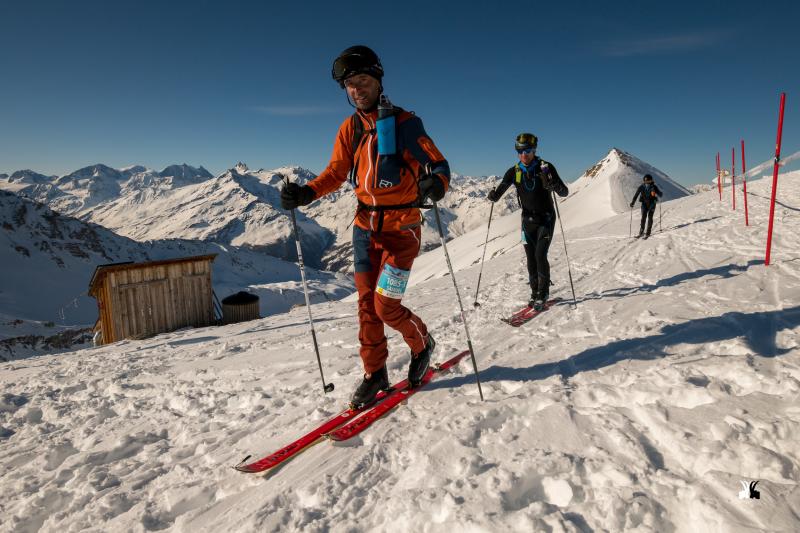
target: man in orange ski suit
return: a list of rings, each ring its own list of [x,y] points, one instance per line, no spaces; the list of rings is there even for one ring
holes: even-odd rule
[[[281,197],[283,208],[290,209],[307,204],[339,188],[350,176],[358,201],[353,230],[355,279],[358,295],[360,353],[364,368],[364,378],[352,398],[353,405],[361,406],[372,402],[379,391],[389,387],[386,363],[388,352],[384,324],[400,332],[411,350],[408,378],[412,386],[418,385],[427,371],[435,343],[424,322],[401,303],[414,259],[420,250],[422,217],[418,206],[428,200],[441,200],[449,184],[449,164],[426,133],[418,116],[391,105],[382,93],[383,69],[376,54],[366,46],[354,46],[343,51],[334,63],[332,74],[355,104],[356,112],[340,125],[329,164],[317,178],[302,186],[292,182],[283,188]],[[378,122],[386,118],[393,118],[393,127]]]

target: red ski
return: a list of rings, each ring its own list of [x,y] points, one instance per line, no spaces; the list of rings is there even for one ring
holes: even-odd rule
[[[526,323],[548,309],[554,304],[560,300],[560,298],[554,298],[546,302],[544,309],[540,311],[535,310],[531,306],[527,306],[519,311],[515,313],[508,318],[502,318],[500,319],[514,327],[518,327]]]
[[[445,372],[457,364],[470,353],[467,349],[447,361],[429,369],[419,387],[411,388],[399,387],[389,393],[387,397],[355,419],[340,427],[324,435],[334,441],[343,441],[351,438],[359,434],[380,418],[439,375]]]
[[[247,456],[233,468],[246,473],[256,473],[265,471],[282,463],[296,455],[316,442],[328,433],[345,423],[351,420],[360,413],[372,409],[396,390],[407,387],[407,379],[396,384],[388,391],[379,391],[375,402],[359,409],[347,408],[315,429],[277,451],[254,462],[246,464],[245,463],[251,456]]]

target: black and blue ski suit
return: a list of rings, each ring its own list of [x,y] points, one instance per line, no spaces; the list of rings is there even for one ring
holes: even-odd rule
[[[522,209],[522,239],[527,259],[527,265],[532,298],[546,300],[549,293],[550,277],[550,269],[547,254],[554,231],[556,216],[551,190],[562,197],[568,196],[568,188],[561,179],[553,165],[537,157],[526,167],[521,161],[508,170],[490,198],[493,202],[500,198],[512,184],[516,187],[519,203]]]
[[[647,229],[646,234],[648,237],[651,233],[653,221],[653,217],[656,207],[657,202],[659,197],[663,196],[662,191],[653,183],[643,183],[638,187],[630,205],[632,208],[638,197],[640,198],[641,206],[641,219],[639,237],[645,232],[645,222],[647,219]]]

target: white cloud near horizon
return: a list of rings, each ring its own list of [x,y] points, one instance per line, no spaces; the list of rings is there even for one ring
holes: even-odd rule
[[[305,105],[280,105],[276,106],[253,106],[248,109],[259,113],[276,116],[294,117],[307,116],[312,116],[333,113],[341,110],[338,108],[321,106]]]
[[[606,44],[599,47],[603,55],[613,57],[625,57],[682,52],[687,52],[716,45],[724,41],[728,35],[725,31],[709,31],[700,33],[691,33],[642,39],[636,39],[624,41],[618,41]]]

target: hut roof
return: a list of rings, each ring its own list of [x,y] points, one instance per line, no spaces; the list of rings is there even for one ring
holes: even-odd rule
[[[88,293],[93,296],[97,289],[102,283],[105,277],[108,273],[134,269],[147,268],[163,265],[180,263],[206,260],[213,261],[218,254],[209,254],[205,255],[195,256],[168,259],[135,263],[136,262],[123,262],[101,265],[97,266],[90,280]]]

